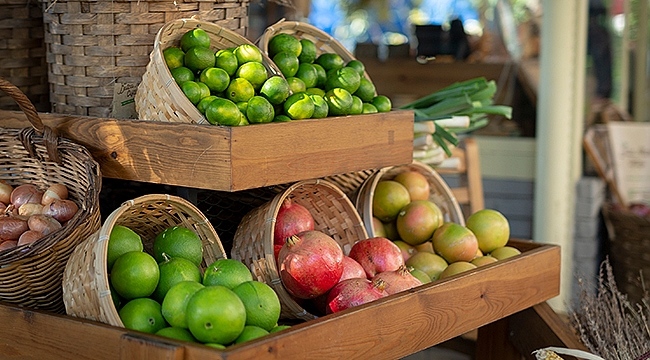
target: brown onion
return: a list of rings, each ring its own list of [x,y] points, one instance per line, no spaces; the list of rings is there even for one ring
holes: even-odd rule
[[[35,203],[26,203],[21,206],[18,210],[18,214],[21,215],[26,216],[30,216],[38,214],[41,214],[43,210],[43,206],[39,204]]]
[[[10,216],[0,217],[0,238],[8,240],[17,240],[23,232],[29,230],[28,226],[27,221],[16,217]]]
[[[45,191],[41,200],[41,204],[45,206],[50,204],[55,200],[64,200],[68,198],[68,190],[66,186],[62,184],[53,184]]]
[[[12,191],[11,196],[11,202],[16,208],[20,208],[23,204],[28,203],[35,203],[40,204],[43,193],[35,185],[31,184],[23,184],[18,186]]]
[[[42,214],[38,214],[36,215],[32,215],[27,221],[29,229],[33,231],[36,231],[44,235],[47,235],[61,228],[62,226],[60,222],[54,218],[50,216]]]
[[[17,246],[19,246],[32,243],[40,239],[44,236],[43,234],[37,231],[32,230],[28,230],[23,233],[19,238],[17,242]]]
[[[7,240],[0,243],[0,251],[1,251],[14,248],[17,246],[17,241],[15,240]]]
[[[6,205],[10,204],[11,200],[11,194],[14,188],[3,180],[0,180],[0,203],[2,203]]]
[[[76,203],[71,200],[56,200],[44,207],[43,212],[44,215],[48,215],[52,217],[62,223],[63,223],[71,219],[78,211],[78,207]]]

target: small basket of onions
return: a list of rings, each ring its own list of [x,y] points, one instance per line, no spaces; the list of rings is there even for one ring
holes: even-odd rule
[[[14,129],[0,128],[0,153],[2,157],[0,170],[0,301],[15,305],[61,313],[65,311],[62,295],[62,275],[68,259],[75,247],[100,227],[99,194],[101,187],[101,175],[99,167],[86,148],[67,139],[58,137],[51,128],[43,124],[34,106],[18,88],[0,77],[0,89],[16,101],[33,127]]]

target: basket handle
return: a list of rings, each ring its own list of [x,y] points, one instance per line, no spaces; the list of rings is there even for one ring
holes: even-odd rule
[[[58,137],[50,127],[44,125],[36,109],[33,104],[28,98],[20,89],[4,78],[0,77],[0,89],[13,99],[26,116],[35,131],[43,137],[49,158],[56,163],[61,163],[57,149],[58,145]],[[30,139],[32,131],[22,131],[20,134],[20,139],[24,147],[29,153],[31,157],[35,158],[36,154],[35,149],[30,144]]]

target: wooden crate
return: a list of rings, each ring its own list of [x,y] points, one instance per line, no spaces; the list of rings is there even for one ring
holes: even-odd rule
[[[104,177],[222,191],[236,191],[287,183],[302,180],[408,163],[412,161],[413,111],[392,111],[382,113],[234,127],[101,118],[56,114],[41,114],[42,120],[61,135],[87,147],[101,166]],[[23,113],[0,110],[1,126],[21,128],[29,125]]]
[[[198,344],[191,344],[70,317],[0,305],[0,336],[3,340],[0,350],[0,357],[7,355],[23,359],[65,358],[102,360],[107,359],[176,359],[180,360],[257,359],[296,359],[319,358],[374,359],[395,359],[411,354],[537,305],[559,294],[560,264],[560,250],[558,246],[513,239],[509,244],[521,249],[522,255],[478,268],[449,278],[431,283],[354,308],[295,325],[291,329],[231,347],[221,351]],[[498,358],[499,347],[482,356]]]

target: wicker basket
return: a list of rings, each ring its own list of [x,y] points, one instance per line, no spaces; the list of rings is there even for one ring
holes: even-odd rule
[[[98,117],[112,117],[113,99],[117,87],[127,84],[137,86],[148,64],[157,31],[166,23],[179,18],[199,17],[204,21],[219,24],[241,34],[246,34],[248,23],[248,1],[240,0],[196,1],[186,0],[116,0],[108,1],[86,0],[43,0],[46,48],[52,108],[53,112]]]
[[[139,118],[145,120],[205,124],[209,124],[204,115],[200,113],[196,106],[191,103],[174,80],[165,62],[163,55],[163,50],[171,46],[179,46],[182,35],[192,29],[199,27],[206,31],[210,37],[212,47],[216,50],[229,48],[244,44],[253,44],[249,40],[233,31],[212,23],[191,19],[180,19],[165,24],[156,35],[150,61],[137,91],[135,101]],[[263,62],[269,74],[282,76],[281,72],[277,67],[267,56],[263,54]]]
[[[324,232],[336,240],[347,254],[354,243],[368,237],[362,221],[353,205],[348,198],[336,185],[321,179],[316,179],[297,182],[278,195],[274,199],[246,214],[240,223],[235,234],[231,256],[247,264],[257,279],[270,285],[277,293],[281,303],[281,318],[307,320],[316,319],[316,315],[310,313],[298,304],[283,287],[278,271],[278,267],[274,255],[273,238],[275,219],[282,203],[287,198],[307,208],[315,219],[315,229]]]
[[[170,226],[183,226],[193,230],[203,242],[203,261],[200,267],[202,272],[213,262],[218,259],[226,258],[226,254],[212,225],[198,209],[188,201],[180,197],[163,194],[149,194],[127,201],[109,215],[99,230],[78,246],[70,257],[63,276],[63,297],[67,314],[78,317],[99,321],[123,328],[123,324],[114,305],[110,294],[106,260],[108,240],[114,225],[123,225],[138,233],[142,239],[145,251],[151,254],[155,236]]]
[[[460,207],[450,188],[435,170],[428,165],[414,160],[411,164],[383,168],[371,176],[367,180],[361,188],[355,201],[356,207],[366,226],[366,230],[371,237],[375,236],[375,231],[372,220],[373,216],[372,211],[373,196],[377,183],[381,180],[391,180],[401,172],[410,170],[419,172],[425,176],[430,184],[431,192],[429,200],[433,202],[439,207],[443,214],[444,221],[465,225],[464,217]]]
[[[611,203],[605,203],[602,209],[606,227],[609,237],[609,256],[616,281],[621,291],[626,294],[635,302],[640,302],[644,295],[641,280],[642,275],[647,292],[650,285],[650,219],[639,216],[626,209],[620,209]]]
[[[49,127],[44,126],[36,110],[24,94],[16,87],[4,79],[0,78],[0,88],[17,102],[34,128],[16,129],[0,129],[0,179],[13,186],[28,183],[33,184],[43,190],[54,183],[62,183],[69,189],[69,196],[79,207],[78,213],[59,230],[31,244],[20,246],[0,252],[0,301],[27,307],[63,313],[64,309],[61,286],[62,276],[66,262],[75,247],[99,228],[101,224],[98,198],[102,180],[99,166],[86,148],[69,140],[57,137]]]
[[[47,67],[45,51],[42,8],[38,2],[26,0],[0,0],[0,40],[0,77],[4,78],[16,86],[27,96],[38,111],[45,112],[50,110],[48,81],[47,80]],[[20,110],[14,100],[3,93],[0,97],[0,109],[7,110]]]

